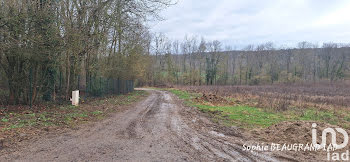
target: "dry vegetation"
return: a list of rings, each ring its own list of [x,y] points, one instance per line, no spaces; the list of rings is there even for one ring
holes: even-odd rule
[[[122,111],[125,105],[129,105],[147,96],[147,93],[143,91],[135,91],[125,95],[113,96],[109,96],[101,98],[90,99],[90,100],[76,107],[68,104],[58,105],[35,105],[32,109],[28,109],[28,106],[8,106],[0,109],[0,152],[3,148],[8,147],[13,148],[23,141],[34,138],[39,138],[41,135],[49,133],[59,133],[67,128],[71,128],[74,129],[78,127],[82,124],[100,120],[110,115],[114,112]]]
[[[281,111],[287,110],[289,108],[318,108],[323,109],[346,108],[350,108],[350,83],[319,83],[317,84],[300,84],[292,85],[282,84],[276,85],[254,86],[184,86],[177,86],[176,88],[193,92],[207,94],[212,94],[223,97],[234,98],[234,102],[241,103],[251,106],[263,108],[267,108],[276,110]]]

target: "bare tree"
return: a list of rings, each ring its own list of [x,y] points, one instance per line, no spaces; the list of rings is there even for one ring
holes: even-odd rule
[[[206,50],[207,50],[206,43],[205,39],[202,36],[201,41],[198,48],[198,55],[199,53],[198,57],[199,61],[198,59],[199,63],[199,85],[202,85],[202,63]]]

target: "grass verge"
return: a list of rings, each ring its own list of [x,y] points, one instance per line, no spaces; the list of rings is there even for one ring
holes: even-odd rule
[[[5,140],[9,145],[17,141],[22,141],[17,137],[31,137],[44,131],[55,130],[65,128],[74,128],[80,124],[85,123],[91,121],[96,121],[104,118],[112,113],[120,110],[121,106],[131,104],[140,100],[144,97],[147,96],[147,92],[143,91],[135,91],[126,95],[112,96],[96,99],[92,101],[81,104],[78,106],[64,105],[66,106],[58,106],[52,105],[42,110],[28,109],[24,111],[17,111],[13,112],[9,111],[3,111],[0,117],[0,141]]]
[[[292,108],[285,111],[275,111],[268,109],[253,107],[248,106],[240,104],[234,104],[218,105],[209,104],[205,101],[199,102],[197,98],[201,96],[201,94],[188,92],[186,91],[174,89],[167,89],[181,99],[182,99],[187,106],[197,107],[198,109],[211,115],[213,120],[221,123],[228,126],[232,126],[232,125],[247,129],[260,128],[265,128],[283,121],[318,121],[340,126],[344,128],[350,128],[350,112],[345,110],[340,109],[334,110],[323,110],[310,107],[311,108]],[[227,100],[235,100],[231,98],[227,98]]]

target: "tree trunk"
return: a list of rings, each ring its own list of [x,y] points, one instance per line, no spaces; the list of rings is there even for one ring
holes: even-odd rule
[[[71,73],[69,72],[71,72],[70,61],[68,51],[67,54],[67,58],[66,63],[67,61],[66,74],[66,79],[67,77],[66,84],[66,97],[65,95],[66,100],[68,100],[70,96],[69,89],[70,91],[70,77]]]

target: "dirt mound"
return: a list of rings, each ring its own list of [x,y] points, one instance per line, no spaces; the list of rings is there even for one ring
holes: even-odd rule
[[[261,130],[253,131],[254,136],[268,142],[283,144],[285,143],[288,144],[311,144],[312,142],[312,128],[313,130],[312,124],[315,123],[317,124],[316,128],[317,132],[317,142],[320,143],[321,141],[322,131],[327,128],[339,128],[338,126],[317,122],[296,121],[290,122],[282,122]],[[339,133],[337,133],[336,140],[338,144],[342,143],[344,140],[343,136]],[[327,137],[327,147],[331,140],[331,136],[329,134]],[[347,147],[343,149],[348,149],[350,148],[348,145]],[[350,132],[348,131],[347,131],[349,135]]]
[[[259,139],[266,142],[270,144],[273,143],[282,145],[287,144],[287,145],[300,144],[306,145],[307,144],[312,145],[312,128],[313,130],[312,124],[315,123],[317,124],[316,128],[317,132],[317,143],[321,143],[322,131],[326,128],[338,128],[340,127],[324,123],[317,122],[295,121],[287,121],[289,122],[284,122],[276,124],[264,129],[252,131],[252,135],[255,139]],[[284,151],[285,154],[291,157],[297,157],[297,159],[305,161],[325,161],[327,158],[327,152],[323,150],[315,151],[295,151]],[[341,144],[344,140],[343,136],[338,132],[337,133],[336,140],[337,144]],[[349,144],[345,148],[334,151],[340,153],[350,149]],[[331,135],[327,135],[327,145],[328,147],[331,141]],[[273,152],[277,156],[280,152]],[[347,131],[349,135],[350,132]]]
[[[230,103],[229,101],[224,98],[214,94],[208,94],[202,93],[204,94],[200,97],[197,97],[196,100],[199,101],[203,101],[211,103],[215,105],[222,104],[226,104]]]
[[[271,126],[265,129],[254,131],[254,134],[261,138],[262,139],[270,142],[279,143],[311,143],[311,137],[312,123],[306,122],[298,121],[296,122],[284,122],[277,124]],[[320,129],[321,128],[325,126],[324,125],[318,125]]]

